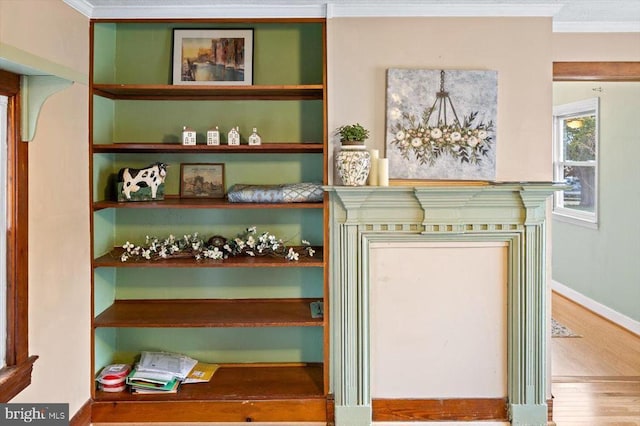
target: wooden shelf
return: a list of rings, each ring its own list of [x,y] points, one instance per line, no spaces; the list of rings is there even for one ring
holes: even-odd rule
[[[283,364],[277,365],[246,364],[242,365],[224,365],[219,368],[209,383],[187,384],[181,385],[175,394],[153,394],[141,395],[128,392],[111,393],[96,391],[92,406],[92,422],[138,422],[142,420],[149,422],[259,422],[289,421],[296,423],[313,421],[325,423],[327,416],[327,402],[323,390],[323,367],[319,364]]]
[[[162,299],[117,300],[111,306],[97,316],[94,321],[94,327],[147,327],[170,328],[205,327],[278,327],[291,326],[296,327],[323,326],[323,318],[311,318],[310,303],[322,299],[314,298],[303,299]]]
[[[305,203],[244,203],[230,202],[226,199],[188,199],[166,196],[164,200],[158,201],[132,202],[121,202],[102,200],[93,203],[93,211],[110,208],[147,208],[156,209],[160,208],[183,209],[322,209],[324,206],[323,202]]]
[[[322,365],[318,364],[289,365],[285,364],[272,365],[252,364],[240,365],[222,365],[208,383],[184,384],[180,386],[177,393],[171,394],[134,394],[127,392],[112,393],[96,391],[95,401],[170,400],[190,400],[213,399],[219,400],[240,399],[278,399],[319,397],[323,396],[323,390]]]
[[[216,146],[202,145],[195,145],[187,146],[179,144],[161,143],[144,143],[129,142],[125,143],[105,144],[94,144],[92,147],[93,153],[204,153],[230,154],[233,153],[279,153],[283,154],[290,153],[323,153],[324,149],[322,143],[265,143],[257,146],[241,145],[237,146],[221,145]]]
[[[197,260],[191,257],[183,258],[174,258],[155,260],[138,260],[130,259],[125,262],[120,261],[120,257],[124,250],[121,248],[114,248],[112,252],[106,254],[95,259],[92,266],[95,268],[102,267],[117,267],[121,268],[126,267],[161,267],[165,267],[178,268],[182,267],[191,268],[195,267],[214,268],[219,267],[223,268],[230,267],[275,267],[279,268],[286,267],[324,267],[323,251],[322,247],[314,247],[315,252],[313,257],[301,257],[296,261],[287,260],[284,256],[257,256],[253,257],[249,256],[237,256],[222,260],[203,259]],[[297,251],[301,251],[301,247],[294,247]]]
[[[93,84],[93,94],[113,99],[134,100],[322,100],[324,95],[324,89],[322,84],[312,85],[261,85],[239,86],[227,86],[205,85],[200,86],[182,85],[150,85],[128,84]]]

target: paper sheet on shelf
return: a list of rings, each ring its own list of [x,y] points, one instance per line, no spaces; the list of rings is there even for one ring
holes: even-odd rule
[[[194,368],[190,372],[186,378],[182,383],[202,383],[210,381],[213,375],[220,366],[217,364],[212,364],[208,363],[198,362]]]
[[[172,353],[160,352],[142,352],[140,361],[137,367],[138,372],[144,371],[166,373],[170,373],[179,379],[184,379],[197,363],[197,360],[191,358],[184,355]]]

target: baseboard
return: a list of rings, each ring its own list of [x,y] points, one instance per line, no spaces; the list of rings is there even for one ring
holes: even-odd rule
[[[552,290],[565,297],[579,304],[602,317],[639,336],[640,336],[640,321],[637,321],[606,306],[572,289],[565,285],[552,279],[551,284]]]
[[[372,399],[372,418],[374,422],[404,422],[427,421],[455,421],[508,420],[508,402],[506,398],[460,398],[456,399]]]
[[[89,426],[91,422],[91,402],[89,399],[76,413],[70,420],[69,426]]]

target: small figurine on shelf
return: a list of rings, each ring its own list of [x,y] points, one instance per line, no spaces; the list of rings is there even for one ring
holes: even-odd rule
[[[261,145],[261,138],[259,134],[257,132],[257,128],[254,127],[253,129],[253,133],[248,137],[248,144],[251,145]]]
[[[164,184],[167,173],[167,164],[161,162],[157,162],[141,169],[127,167],[120,169],[117,179],[118,201],[147,201],[164,200]]]
[[[207,145],[220,145],[220,134],[218,126],[214,126],[216,127],[207,131]]]
[[[191,129],[190,127],[184,126],[182,132],[182,145],[196,145],[196,134],[195,130]]]
[[[233,146],[239,146],[240,144],[240,137],[239,128],[237,125],[236,127],[231,129],[228,134],[228,138],[227,141],[228,145]]]

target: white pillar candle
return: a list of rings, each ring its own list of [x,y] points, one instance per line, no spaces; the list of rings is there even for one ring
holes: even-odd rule
[[[371,164],[369,176],[369,186],[378,186],[378,166],[379,154],[379,150],[373,148],[370,152],[370,158]]]
[[[378,182],[379,186],[389,186],[389,171],[388,166],[389,168],[388,158],[379,158],[378,161]]]

